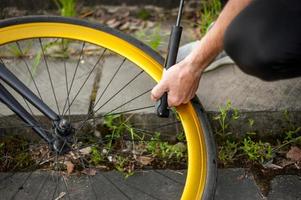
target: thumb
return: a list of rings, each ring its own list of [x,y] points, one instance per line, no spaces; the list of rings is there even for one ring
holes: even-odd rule
[[[159,99],[164,93],[168,91],[168,89],[165,81],[161,81],[152,89],[151,94],[151,99],[154,101],[160,100]]]

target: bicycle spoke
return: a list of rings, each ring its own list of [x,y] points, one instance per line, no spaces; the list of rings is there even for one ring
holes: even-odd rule
[[[56,105],[59,115],[60,115],[60,110],[58,105],[58,101],[56,96],[53,83],[52,78],[50,72],[50,71],[47,60],[45,55],[44,48],[42,43],[41,38],[39,38],[39,42],[40,44],[41,50],[43,57],[46,68],[47,69],[48,77],[50,81],[52,92],[53,93]]]
[[[106,115],[102,116],[104,117],[108,116],[117,115],[123,114],[135,111],[145,110],[146,109],[152,108],[156,107],[153,105],[149,105],[151,106],[146,106],[138,108],[128,110],[120,112],[114,113],[110,113]]]
[[[71,112],[70,101],[68,94],[68,78],[66,65],[66,61],[64,59],[64,65],[65,79],[66,91],[67,97],[68,109],[69,107],[68,111],[69,115],[68,114],[69,120],[70,122],[71,120],[70,121],[71,116]],[[63,112],[64,114],[64,109]]]
[[[92,189],[92,191],[94,195],[96,198],[97,199],[98,199],[97,196],[96,192],[91,182],[90,177],[91,176],[87,175],[89,184]],[[84,162],[82,157],[79,157],[81,164],[84,169],[86,168],[86,166]],[[79,149],[77,148],[72,148],[73,150],[71,151],[75,151],[74,150],[79,154],[80,154]],[[92,168],[90,166],[89,164],[89,168]],[[76,142],[75,138],[74,139]]]
[[[63,110],[63,117],[66,114],[72,105],[79,94],[82,90],[88,80],[95,69],[96,67],[102,59],[107,49],[105,49],[102,53],[100,57],[99,57],[97,61],[94,65],[92,69],[88,74],[88,75],[79,89],[75,96],[72,100],[70,104],[65,112]]]
[[[144,95],[150,92],[152,89],[150,89],[146,91],[141,94],[140,94],[124,103],[118,106],[105,114],[105,116],[108,114],[113,113],[111,112],[115,111],[120,108],[139,98]]]
[[[144,72],[143,70],[138,73],[129,81],[121,88],[113,95],[104,103],[97,109],[96,109],[95,113],[97,112],[102,108],[108,103],[116,96],[122,91],[135,80]]]
[[[59,164],[58,160],[58,156],[61,152],[65,146],[66,145],[67,145],[66,141],[65,140],[60,150],[58,151],[60,152],[56,152],[55,162],[56,166],[55,164],[55,170],[59,169],[57,173],[56,186],[52,196],[52,199],[54,199],[55,194],[57,190],[58,185],[59,187],[59,182],[61,171],[61,166],[57,164]],[[63,165],[65,160],[66,155],[64,155],[63,161]]]
[[[40,91],[37,86],[36,82],[32,73],[30,69],[29,70],[29,66],[28,64],[24,58],[24,54],[20,46],[19,42],[16,42],[18,48],[21,53],[22,57],[21,55],[21,58],[23,61],[29,74],[30,74],[31,80],[33,81],[35,88],[36,89],[41,100],[43,101]]]
[[[63,182],[67,193],[66,193],[69,200],[70,200],[70,194],[66,181],[64,176],[62,176],[63,181],[61,182]],[[65,154],[63,158],[63,162],[61,163],[65,164],[66,154]],[[61,171],[61,166],[60,169]]]
[[[67,98],[64,104],[63,109],[64,111],[67,104],[67,99],[71,98],[70,97],[70,95],[74,82],[79,66],[83,53],[85,45],[86,45],[86,42],[83,42],[82,45],[80,53],[76,66],[75,70],[73,74],[70,86],[68,90],[68,93]]]
[[[126,58],[124,58],[121,63],[118,67],[116,71],[114,73],[110,80],[103,91],[102,92],[100,96],[97,101],[95,101],[93,108],[94,109],[95,107],[99,102],[105,93],[112,82],[115,78],[118,73],[125,62],[126,60]]]

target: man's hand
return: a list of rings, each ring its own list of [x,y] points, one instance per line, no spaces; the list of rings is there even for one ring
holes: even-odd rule
[[[163,76],[161,80],[152,90],[151,95],[152,100],[157,101],[166,91],[168,94],[168,104],[170,107],[174,106],[178,106],[178,105],[187,103],[194,97],[199,84],[199,82],[201,75],[201,70],[194,70],[198,68],[198,67],[188,59],[184,59],[184,60],[175,65],[171,67],[166,71],[164,71]]]
[[[193,98],[198,87],[199,82],[201,75],[203,71],[217,55],[223,48],[224,33],[230,23],[252,0],[229,0],[227,4],[219,16],[214,25],[203,37],[196,47],[184,60],[177,64],[173,66],[163,73],[162,80],[153,88],[151,96],[152,100],[158,100],[166,91],[168,94],[168,102],[169,106],[177,106],[183,103],[188,103],[191,98]]]

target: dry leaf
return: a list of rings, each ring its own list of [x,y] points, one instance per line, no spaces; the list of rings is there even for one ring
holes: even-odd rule
[[[114,17],[113,19],[112,19],[108,21],[107,20],[107,25],[112,28],[116,28],[122,23],[120,21],[115,19]]]
[[[86,155],[90,154],[92,150],[92,148],[90,147],[86,147],[84,148],[83,148],[79,150],[81,154]]]
[[[99,139],[101,136],[101,132],[97,130],[94,131],[94,136],[98,137]]]
[[[109,170],[109,167],[104,165],[96,165],[95,168],[102,170]]]
[[[129,17],[130,13],[129,11],[124,11],[120,16],[120,18],[125,18]]]
[[[126,21],[125,23],[121,25],[120,30],[124,30],[129,29],[130,25],[131,25],[130,22]]]
[[[75,166],[74,165],[71,161],[65,161],[65,163],[64,163],[66,166],[67,170],[67,174],[70,175],[73,171]]]
[[[89,10],[91,11],[88,11],[80,15],[80,18],[84,18],[92,15],[95,11],[93,10]]]
[[[95,176],[97,172],[96,169],[92,168],[84,168],[86,169],[82,170],[82,173],[90,176]]]
[[[269,164],[265,164],[264,167],[270,169],[283,169],[283,167],[272,163],[267,163]]]
[[[301,149],[295,146],[292,146],[294,147],[290,147],[292,148],[287,152],[286,157],[294,161],[301,161]]]
[[[143,156],[138,156],[136,159],[137,161],[143,165],[148,165],[155,159],[153,157]]]
[[[53,200],[59,200],[63,198],[66,194],[65,192],[61,192],[58,197]]]

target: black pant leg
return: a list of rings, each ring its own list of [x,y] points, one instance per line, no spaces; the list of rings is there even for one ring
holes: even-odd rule
[[[268,81],[290,78],[301,76],[301,0],[254,0],[250,5],[241,12],[232,22],[229,26],[225,34],[224,47],[227,53],[237,64],[244,72]]]

